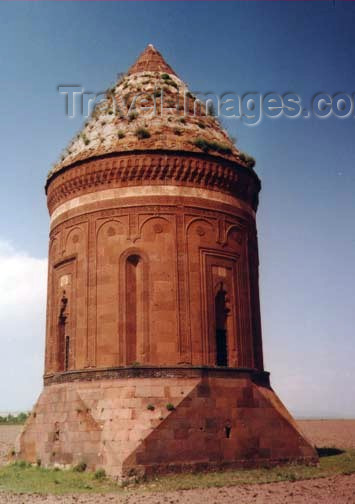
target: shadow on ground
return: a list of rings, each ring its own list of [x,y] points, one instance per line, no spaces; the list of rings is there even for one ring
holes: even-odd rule
[[[326,457],[338,455],[342,454],[345,452],[344,450],[333,447],[316,447],[316,451],[317,451],[319,457]]]

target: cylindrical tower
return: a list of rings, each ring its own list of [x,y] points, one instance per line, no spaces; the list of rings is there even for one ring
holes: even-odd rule
[[[44,391],[22,436],[20,449],[28,458],[39,457],[46,463],[71,464],[82,457],[92,467],[104,466],[110,474],[124,477],[131,472],[150,473],[185,467],[214,467],[224,465],[271,463],[286,459],[314,460],[314,453],[270,388],[263,364],[258,284],[258,256],[255,218],[261,182],[252,168],[252,160],[236,148],[209,109],[196,100],[154,47],[149,45],[128,72],[96,107],[81,133],[73,140],[60,161],[50,173],[46,185],[48,206],[51,217]],[[44,424],[53,441],[44,443],[39,434]]]

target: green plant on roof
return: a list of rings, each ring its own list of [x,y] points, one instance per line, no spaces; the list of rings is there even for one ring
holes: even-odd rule
[[[84,132],[82,135],[82,139],[85,145],[89,145],[90,141],[85,134]]]
[[[134,112],[129,113],[128,118],[129,122],[131,122],[137,118],[138,116],[138,112],[136,111],[132,111]]]
[[[140,127],[141,128],[137,128],[136,132],[135,130],[135,135],[136,135],[139,140],[140,138],[140,140],[149,138],[151,136],[149,132],[146,128]]]
[[[152,411],[156,410],[155,409],[155,406],[152,404],[148,404],[147,406],[147,410]]]
[[[121,139],[125,137],[125,133],[121,130],[119,130],[117,134],[118,138]]]
[[[170,81],[166,81],[168,85],[172,86],[177,89],[178,88],[178,84],[174,81],[172,80],[168,80]]]
[[[175,406],[171,403],[169,403],[166,405],[166,409],[169,411],[171,411],[175,410]]]
[[[164,80],[170,80],[170,75],[166,73],[162,73],[164,74],[161,74],[161,78]]]
[[[232,152],[231,148],[228,146],[215,141],[209,141],[205,139],[201,138],[197,138],[191,143],[194,145],[199,148],[204,152],[213,151],[223,154],[231,154]]]
[[[202,128],[200,129],[205,129],[206,127],[206,126],[203,122],[199,121],[197,123],[198,127]]]
[[[253,168],[255,165],[255,159],[251,156],[244,152],[240,151],[239,153],[239,157],[242,161],[246,163],[249,168]]]

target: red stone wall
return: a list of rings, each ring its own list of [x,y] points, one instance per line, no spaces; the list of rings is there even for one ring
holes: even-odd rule
[[[135,364],[168,365],[186,364],[199,365],[215,365],[216,359],[214,299],[219,288],[225,289],[229,308],[227,323],[228,366],[237,367],[263,367],[259,357],[261,341],[258,299],[251,295],[257,287],[250,284],[257,279],[251,273],[250,268],[257,269],[255,224],[253,211],[201,198],[186,197],[182,188],[180,197],[161,196],[153,197],[142,195],[120,199],[97,200],[63,211],[52,223],[50,243],[46,366],[46,375],[64,369],[59,361],[60,333],[58,322],[63,295],[67,297],[65,333],[70,337],[68,369],[77,369]],[[129,261],[133,256],[139,259],[135,267]]]

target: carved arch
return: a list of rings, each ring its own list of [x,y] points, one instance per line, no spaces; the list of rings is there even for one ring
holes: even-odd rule
[[[110,224],[120,225],[124,227],[124,223],[120,220],[116,219],[109,219],[104,221],[99,224],[96,230],[96,238],[98,238],[101,231],[104,227]]]
[[[169,224],[170,225],[171,225],[171,221],[165,217],[158,214],[155,214],[155,215],[147,217],[140,225],[139,228],[139,237],[141,237],[143,229],[143,228],[147,223],[147,222],[152,220],[159,219],[163,220]]]
[[[229,226],[226,231],[226,242],[228,242],[230,235],[233,231],[237,231],[240,238],[236,240],[239,246],[240,245],[241,246],[243,241],[244,235],[243,229],[238,225],[237,224],[233,224]]]
[[[190,220],[185,229],[186,235],[188,234],[189,230],[190,227],[195,223],[201,221],[199,222],[203,222],[209,225],[212,230],[216,232],[215,227],[212,222],[205,218],[200,216],[192,219]]]
[[[69,241],[72,235],[76,232],[82,237],[84,233],[82,228],[78,226],[76,226],[74,227],[69,229],[66,235],[65,240],[65,244],[64,248],[65,252],[67,252],[69,247]],[[74,247],[70,247],[72,248],[76,248],[75,244],[74,243]]]

